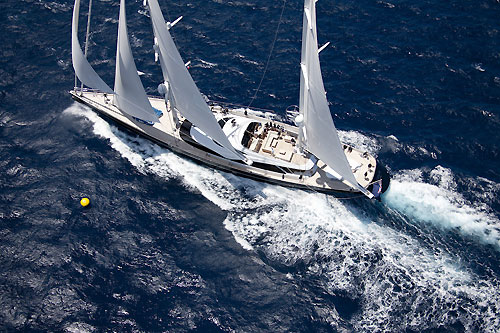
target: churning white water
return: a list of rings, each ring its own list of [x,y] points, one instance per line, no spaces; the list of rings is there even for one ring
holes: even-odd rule
[[[493,332],[500,330],[500,283],[495,279],[484,279],[462,264],[452,250],[425,246],[416,238],[393,228],[368,212],[360,211],[347,201],[343,201],[327,195],[260,183],[211,169],[183,158],[146,140],[128,135],[107,123],[87,108],[74,104],[65,112],[84,117],[92,122],[94,133],[110,142],[111,147],[117,151],[141,172],[154,174],[166,178],[179,178],[188,187],[196,190],[227,213],[224,225],[245,249],[252,251],[258,248],[271,259],[286,265],[303,264],[307,273],[324,278],[327,292],[344,292],[360,302],[361,309],[350,321],[355,331],[402,331],[406,329],[421,329],[449,324],[459,319],[466,329],[477,329],[477,323],[481,323],[480,330]],[[458,229],[464,237],[473,237],[482,243],[499,247],[498,220],[482,205],[473,205],[454,190],[453,174],[451,170],[438,167],[429,172],[433,183],[425,183],[421,170],[405,170],[394,175],[391,186],[380,205],[387,210],[391,219],[410,218],[414,224],[434,225],[439,232]],[[342,136],[352,141],[377,147],[376,141],[355,132],[342,132]]]

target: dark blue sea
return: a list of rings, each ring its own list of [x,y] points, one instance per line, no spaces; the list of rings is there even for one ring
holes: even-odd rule
[[[376,155],[392,174],[392,183],[381,202],[342,198],[255,182],[206,167],[160,147],[98,116],[94,111],[73,101],[68,93],[75,83],[71,62],[72,0],[0,0],[0,332],[500,332],[500,2],[492,0],[462,1],[322,0],[317,2],[319,43],[332,42],[321,54],[322,70],[334,121],[343,140]],[[244,0],[159,0],[166,19],[184,18],[171,30],[180,51],[201,91],[210,99],[249,105],[264,72],[284,1]],[[287,0],[267,72],[252,106],[271,109],[283,117],[287,106],[298,103],[302,13],[302,1]],[[94,0],[88,59],[99,74],[113,87],[119,0]],[[151,22],[141,0],[127,0],[128,26],[133,52],[147,92],[154,95],[161,78],[160,66],[154,62]],[[80,39],[83,44],[88,0],[84,0],[81,9]],[[78,201],[89,196],[92,205],[83,209]]]

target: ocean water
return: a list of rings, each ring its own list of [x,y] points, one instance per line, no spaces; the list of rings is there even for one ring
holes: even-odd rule
[[[92,110],[73,101],[67,92],[74,86],[70,49],[72,1],[0,0],[0,315],[0,331],[102,332],[500,332],[500,199],[500,3],[496,1],[317,1],[319,44],[333,43],[321,53],[322,70],[332,114],[342,139],[375,155],[392,173],[392,184],[380,203],[363,199],[345,200],[322,194],[264,184],[215,170],[177,155],[101,118]],[[202,92],[212,99],[249,105],[260,81],[282,9],[283,1],[159,0],[165,16],[172,20],[183,14],[184,19],[171,30],[185,60],[191,60],[191,73]],[[298,103],[302,2],[288,0],[265,79],[252,105],[272,110],[284,117],[286,106]],[[94,0],[89,58],[97,72],[112,85],[119,0]],[[162,75],[152,53],[151,23],[141,1],[127,0],[128,27],[136,63],[147,91],[153,95]],[[78,202],[82,196],[90,196],[91,206],[83,209]],[[87,1],[83,1],[80,21],[84,26]]]

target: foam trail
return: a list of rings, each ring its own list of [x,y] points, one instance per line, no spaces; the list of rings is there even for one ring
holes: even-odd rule
[[[448,255],[439,251],[429,251],[409,236],[385,226],[374,223],[367,216],[342,202],[325,195],[271,186],[262,188],[266,198],[258,197],[253,198],[254,208],[250,210],[236,206],[230,210],[224,223],[237,237],[264,251],[267,256],[285,264],[292,265],[300,262],[306,265],[309,273],[325,277],[328,281],[327,288],[331,293],[342,291],[362,301],[362,309],[351,321],[355,332],[418,330],[450,324],[459,319],[466,328],[484,322],[482,329],[494,331],[499,325],[495,312],[500,306],[500,295],[498,291],[498,281],[481,280],[471,272],[460,266]],[[466,311],[468,315],[454,317],[457,311]],[[483,305],[488,309],[486,316],[482,311]],[[463,298],[472,300],[464,303]]]
[[[429,173],[429,177],[433,184],[423,181],[424,173],[420,170],[412,170],[400,172],[392,178],[390,187],[383,197],[383,201],[390,207],[402,213],[415,221],[432,224],[440,228],[457,230],[464,235],[478,238],[483,243],[492,245],[500,251],[500,221],[483,205],[474,205],[466,200],[460,193],[456,192],[456,187],[451,170],[438,166]]]
[[[359,302],[360,308],[349,321],[355,332],[425,330],[459,323],[468,331],[500,332],[500,282],[495,278],[486,279],[459,265],[457,260],[443,250],[426,248],[410,236],[382,224],[375,223],[371,217],[342,201],[326,195],[259,183],[229,174],[217,172],[184,159],[147,141],[126,135],[109,125],[85,108],[72,106],[67,112],[84,116],[94,123],[94,133],[110,140],[111,146],[144,172],[150,172],[165,177],[181,177],[186,185],[198,189],[206,198],[228,212],[224,224],[245,249],[259,249],[272,259],[287,265],[304,264],[306,268],[301,274],[311,274],[325,281],[325,292],[333,294],[343,292]],[[398,176],[396,182],[402,183],[405,176]],[[364,140],[363,136],[351,134],[358,140]],[[385,199],[388,205],[395,200],[390,197]],[[330,323],[333,329],[338,328],[333,319]],[[338,318],[333,312],[329,318]]]
[[[64,110],[64,113],[87,118],[93,123],[93,133],[100,137],[109,140],[111,147],[121,154],[121,156],[125,158],[135,167],[142,172],[149,170],[153,171],[163,177],[168,178],[172,176],[172,171],[164,164],[159,167],[156,161],[164,159],[169,152],[138,137],[134,138],[126,134],[104,120],[88,108],[77,103]]]
[[[65,113],[86,118],[93,123],[93,132],[98,136],[109,140],[111,147],[118,152],[140,171],[145,173],[150,172],[165,178],[182,177],[183,182],[188,186],[197,189],[206,197],[220,207],[227,210],[233,207],[232,202],[240,201],[240,198],[236,197],[231,200],[222,200],[221,193],[233,193],[235,188],[222,174],[211,169],[202,167],[190,160],[182,158],[168,150],[140,137],[133,137],[124,133],[117,128],[101,118],[93,111],[80,104],[76,103],[64,111]]]

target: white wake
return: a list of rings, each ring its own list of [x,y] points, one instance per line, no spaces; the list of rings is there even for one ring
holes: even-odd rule
[[[410,218],[418,222],[431,224],[439,228],[456,230],[465,236],[471,236],[486,244],[492,245],[500,251],[500,222],[483,202],[472,203],[466,200],[456,189],[456,185],[451,170],[439,166],[432,170],[427,175],[431,183],[423,181],[424,172],[420,170],[408,170],[400,172],[393,177],[389,191],[385,193],[383,201],[390,207],[395,209]],[[490,196],[495,196],[494,192],[490,190]],[[483,190],[482,195],[486,195]]]
[[[331,293],[344,292],[360,301],[361,309],[350,321],[356,332],[420,330],[451,324],[459,320],[467,330],[500,331],[498,313],[500,309],[500,283],[495,279],[483,279],[465,267],[460,266],[457,259],[442,249],[429,249],[407,234],[393,229],[364,212],[358,211],[348,203],[329,196],[260,183],[212,170],[180,157],[146,140],[134,138],[118,130],[87,109],[76,104],[66,110],[67,113],[86,117],[92,122],[95,134],[110,141],[110,145],[142,172],[156,174],[164,178],[178,177],[189,187],[197,189],[209,200],[228,213],[224,226],[232,232],[236,240],[247,250],[260,249],[269,257],[284,264],[304,263],[308,274],[324,277],[328,283],[327,288]],[[445,189],[436,185],[421,183],[417,171],[408,171],[397,175],[389,192],[384,200],[387,205],[407,216],[444,227],[458,227],[490,244],[495,244],[498,240],[488,214],[472,206],[463,207],[452,187]],[[346,132],[351,140],[363,142],[370,138]],[[448,171],[438,168],[435,172],[446,178]],[[421,191],[425,191],[429,198],[420,203]],[[419,209],[418,204],[424,204],[427,209]]]

